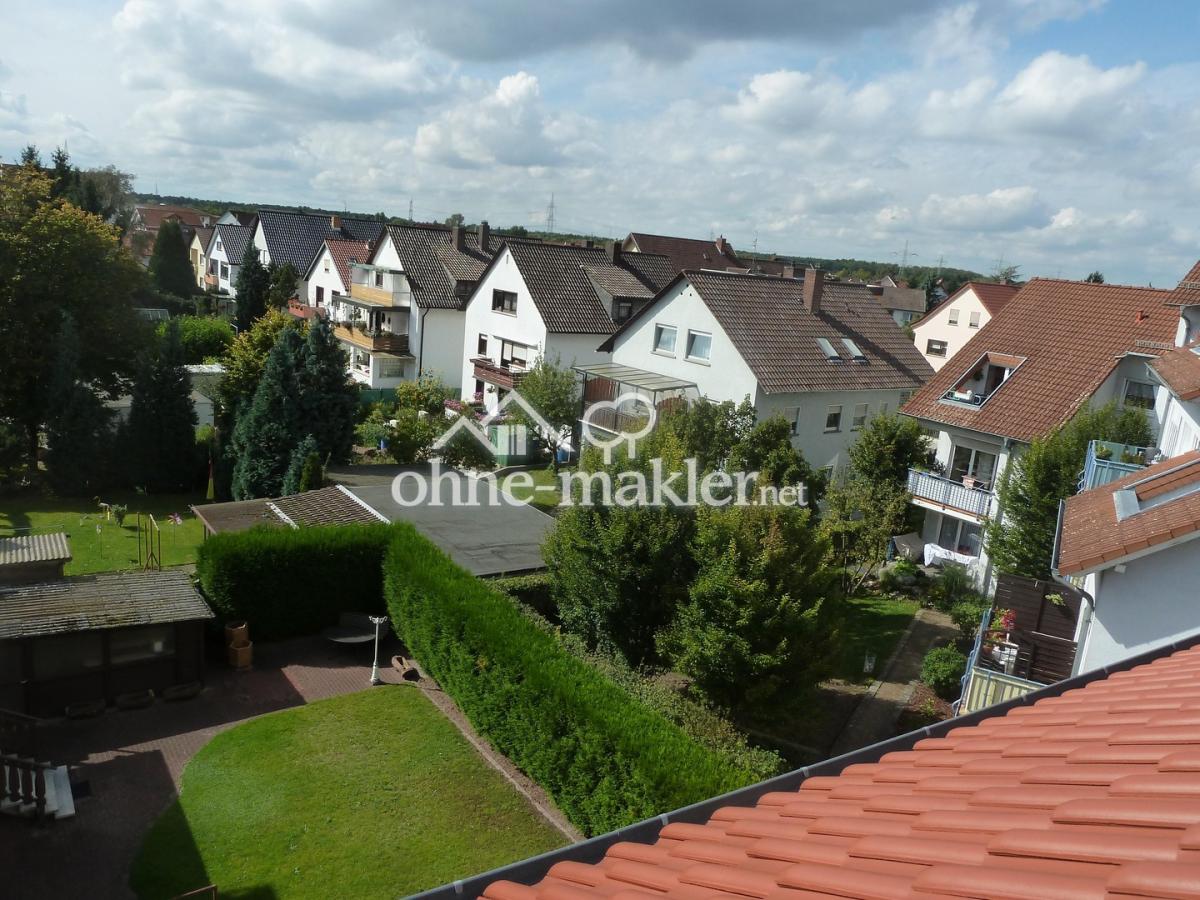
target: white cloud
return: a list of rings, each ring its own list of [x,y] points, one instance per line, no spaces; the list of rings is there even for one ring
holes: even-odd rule
[[[1049,51],[1036,58],[1003,89],[996,100],[994,112],[998,129],[1006,125],[1023,131],[1072,135],[1082,133],[1092,135],[1109,129],[1133,108],[1134,102],[1128,91],[1145,75],[1146,65],[1141,62],[1105,70],[1094,66],[1086,56],[1069,56],[1057,51]]]
[[[777,129],[820,129],[850,124],[869,125],[880,121],[892,107],[893,99],[889,87],[879,82],[871,82],[853,90],[846,82],[836,77],[792,70],[779,70],[773,72],[755,75],[739,93],[736,102],[725,110],[727,114],[734,121]]]
[[[971,193],[956,195],[931,194],[922,204],[920,214],[924,222],[937,227],[979,231],[1003,230],[1030,224],[1043,213],[1035,187],[1025,186],[996,189],[986,194]]]

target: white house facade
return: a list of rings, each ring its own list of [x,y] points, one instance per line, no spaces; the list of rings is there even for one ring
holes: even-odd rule
[[[961,350],[990,320],[1018,290],[1017,286],[968,282],[953,295],[912,324],[915,344],[935,371],[939,370]]]

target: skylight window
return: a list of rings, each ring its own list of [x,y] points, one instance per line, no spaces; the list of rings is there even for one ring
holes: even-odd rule
[[[841,341],[843,345],[856,362],[864,363],[868,360],[863,352],[854,341],[848,338],[842,338]]]
[[[817,337],[816,341],[821,351],[829,362],[841,362],[841,357],[830,341],[823,337]]]

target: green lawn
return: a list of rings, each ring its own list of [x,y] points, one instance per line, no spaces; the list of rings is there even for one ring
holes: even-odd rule
[[[555,473],[552,468],[539,468],[526,471],[533,480],[533,488],[520,488],[513,485],[508,492],[519,500],[531,500],[531,505],[548,512],[555,512],[561,501],[561,484],[560,475]],[[569,471],[564,467],[561,471]]]
[[[161,530],[162,565],[168,566],[194,562],[204,529],[187,507],[205,502],[202,495],[141,495],[134,493],[110,492],[101,497],[106,503],[127,505],[129,511],[123,526],[118,526],[114,518],[107,520],[95,501],[79,498],[60,499],[29,495],[0,499],[0,534],[32,528],[38,531],[60,528],[68,532],[73,559],[66,569],[66,574],[75,575],[137,568],[138,562],[137,512],[155,515]],[[171,525],[168,516],[177,512],[183,519],[183,525]]]
[[[880,675],[898,641],[919,608],[916,601],[869,595],[848,599],[845,604],[845,616],[841,633],[843,646],[835,677],[852,682],[868,682]],[[864,658],[867,653],[875,654],[875,667],[873,675],[863,673]]]
[[[181,796],[149,831],[131,873],[131,885],[141,898],[167,898],[212,882],[223,897],[320,898],[390,898],[407,895],[549,850],[566,842],[496,771],[490,768],[450,722],[416,689],[386,686],[261,717],[216,736],[185,768]]]

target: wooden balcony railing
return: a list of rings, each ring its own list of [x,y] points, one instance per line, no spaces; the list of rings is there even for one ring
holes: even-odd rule
[[[471,360],[474,366],[474,378],[506,390],[512,390],[519,386],[526,373],[522,370],[505,367],[485,357],[478,357]]]
[[[402,286],[394,290],[356,282],[352,283],[350,287],[350,296],[354,299],[377,306],[390,307],[404,307],[410,304],[411,293],[405,282],[401,281]]]
[[[936,475],[910,468],[908,478],[908,489],[914,498],[944,509],[951,509],[966,513],[981,519],[992,517],[994,509],[995,497],[989,490],[977,487],[968,487],[961,483]]]
[[[355,327],[342,323],[334,325],[334,336],[370,352],[383,352],[402,356],[409,355],[409,336],[405,334],[396,334],[385,331]]]

